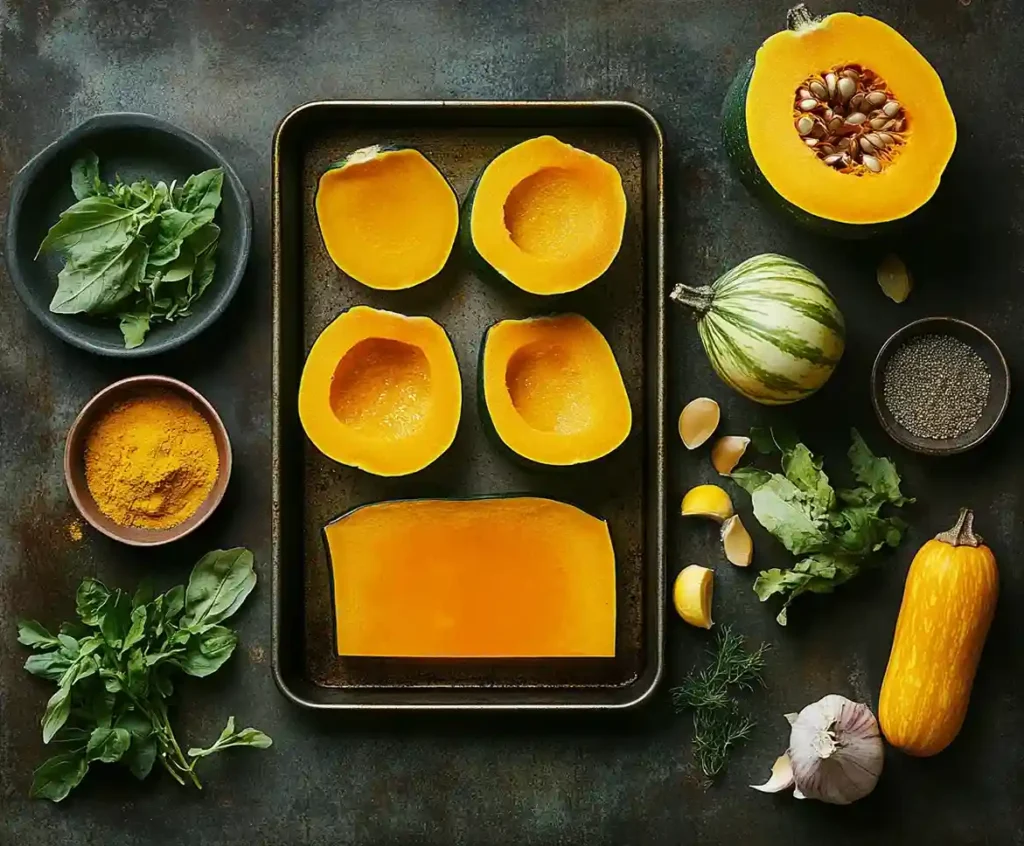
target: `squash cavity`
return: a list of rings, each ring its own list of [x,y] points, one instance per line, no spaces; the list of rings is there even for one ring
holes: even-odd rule
[[[425,317],[409,317],[360,305],[343,313],[323,331],[313,346],[304,367],[299,390],[299,415],[306,434],[318,449],[333,460],[382,476],[403,475],[421,470],[439,457],[453,442],[461,414],[461,386],[458,366],[449,340],[440,325]]]
[[[600,158],[548,136],[528,140],[501,153],[483,171],[467,200],[469,239],[473,251],[496,272],[523,290],[537,294],[557,294],[580,289],[605,272],[619,251],[623,237],[626,203],[620,175],[615,167]]]
[[[374,289],[395,290],[413,287],[435,276],[444,266],[451,252],[458,230],[459,214],[457,197],[446,179],[423,154],[414,149],[377,146],[360,149],[332,166],[320,177],[316,198],[317,218],[327,251],[337,266],[355,280]]]
[[[567,315],[503,321],[490,328],[484,340],[480,375],[485,419],[500,442],[521,458],[543,465],[570,465],[593,461],[611,452],[625,440],[631,428],[631,409],[619,368],[606,339],[589,321],[578,315]]]

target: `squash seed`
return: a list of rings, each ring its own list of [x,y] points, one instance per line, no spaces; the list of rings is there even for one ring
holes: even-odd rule
[[[882,106],[882,110],[885,115],[890,118],[893,118],[901,112],[901,104],[897,101],[893,100],[888,102],[887,102]]]
[[[805,115],[797,121],[796,125],[798,133],[802,136],[808,135],[815,126],[814,120],[810,117]]]
[[[869,106],[874,109],[882,108],[887,101],[887,97],[884,92],[875,90],[866,95],[865,99]]]
[[[846,124],[852,126],[856,126],[865,122],[867,118],[862,112],[853,112],[846,117]]]
[[[809,98],[800,100],[799,106],[800,110],[806,112],[812,111],[817,108],[818,108],[819,104],[817,100],[812,98]]]
[[[810,93],[819,100],[825,101],[829,99],[829,92],[825,85],[815,79],[809,83]]]
[[[881,172],[882,167],[879,159],[874,156],[865,153],[861,158],[861,162],[870,170],[876,173]]]
[[[838,81],[837,88],[840,101],[845,102],[849,100],[856,91],[856,81],[845,76]]]
[[[862,93],[857,93],[848,101],[848,107],[851,111],[856,112],[861,111],[866,96]]]
[[[829,100],[833,99],[836,93],[837,79],[836,74],[830,72],[825,75],[825,81],[827,88],[827,96]]]
[[[859,140],[859,144],[863,152],[872,155],[876,153],[876,149],[867,136],[862,136]]]
[[[878,117],[870,120],[869,123],[872,129],[883,129],[888,121],[885,117]]]

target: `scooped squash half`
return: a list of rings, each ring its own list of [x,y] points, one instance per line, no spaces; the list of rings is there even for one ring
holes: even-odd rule
[[[456,194],[441,172],[418,150],[375,145],[355,151],[333,165],[320,177],[316,198],[317,218],[327,251],[336,265],[350,277],[374,289],[393,290],[410,288],[435,276],[444,266],[450,254],[458,231],[459,211]]]
[[[421,470],[442,455],[453,442],[460,419],[462,398],[459,368],[450,342],[442,327],[427,317],[410,317],[359,305],[341,314],[318,336],[308,356],[301,377],[298,401],[299,418],[310,441],[329,458],[380,476],[401,476]]]
[[[583,287],[605,273],[621,247],[627,205],[619,171],[600,157],[568,145],[551,136],[543,136],[520,143],[500,154],[486,166],[467,199],[468,235],[472,251],[501,276],[527,292],[544,295],[566,293]]]
[[[748,186],[801,223],[835,235],[857,237],[872,235],[911,215],[932,197],[956,145],[956,122],[938,75],[927,61],[898,31],[876,19],[843,12],[814,20],[801,4],[789,12],[789,29],[769,37],[736,77],[725,101],[723,131],[725,147]]]
[[[499,440],[517,456],[537,464],[559,466],[575,465],[601,458],[616,449],[628,436],[632,421],[630,404],[617,362],[603,334],[581,315],[566,315],[502,321],[491,327],[484,338],[480,375],[484,417]]]
[[[607,523],[572,506],[544,498],[511,497],[462,500],[416,500],[381,502],[354,509],[326,526],[324,532],[332,576],[338,655],[419,658],[477,658],[612,657],[615,653],[616,604],[614,551]]]

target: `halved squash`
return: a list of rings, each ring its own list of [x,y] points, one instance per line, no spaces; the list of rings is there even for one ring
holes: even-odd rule
[[[484,417],[499,440],[516,455],[536,464],[566,466],[592,461],[610,453],[622,443],[630,432],[632,419],[629,399],[613,352],[601,332],[579,314],[501,321],[490,328],[484,337],[480,375]]]
[[[955,146],[957,134],[955,120],[939,76],[924,57],[897,31],[877,19],[843,12],[814,20],[802,4],[789,11],[789,28],[768,38],[735,78],[724,103],[723,139],[728,152],[748,186],[799,222],[835,235],[857,237],[873,235],[891,223],[905,219],[932,198]]]
[[[616,617],[615,559],[607,523],[570,505],[534,496],[461,500],[414,500],[383,502],[360,507],[332,521],[324,530],[332,578],[338,655],[348,656],[458,658],[614,656]]]
[[[306,360],[299,387],[298,408],[302,425],[311,442],[329,458],[380,476],[398,476],[416,472],[433,462],[452,444],[460,421],[462,397],[458,365],[450,342],[442,327],[427,317],[410,317],[359,305],[341,314],[318,336]]]
[[[458,231],[459,211],[456,194],[441,172],[418,150],[376,145],[358,150],[330,166],[320,178],[316,198],[316,214],[326,249],[337,266],[354,279],[374,289],[393,290],[410,288],[435,276],[444,266],[450,254]]]
[[[548,295],[578,290],[606,272],[621,247],[627,203],[617,168],[597,156],[571,146],[548,135],[524,141],[498,155],[483,171],[467,199],[468,237],[473,252],[505,279],[529,293]]]

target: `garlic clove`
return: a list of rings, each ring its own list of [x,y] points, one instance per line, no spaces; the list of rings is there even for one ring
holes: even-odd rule
[[[790,759],[787,753],[778,757],[772,767],[771,775],[768,781],[761,785],[750,785],[752,789],[767,793],[776,793],[794,786],[795,782]]]
[[[721,475],[729,475],[735,468],[743,456],[750,442],[750,437],[727,435],[718,439],[713,446],[711,452],[711,459],[714,469]]]
[[[741,522],[739,515],[734,515],[726,520],[722,527],[721,536],[726,557],[729,562],[740,567],[746,567],[751,564],[753,553],[753,547],[751,537]]]
[[[707,441],[713,434],[719,425],[721,414],[719,405],[715,400],[704,397],[693,399],[684,407],[679,417],[678,428],[681,439],[685,447],[689,450],[696,449]]]
[[[784,714],[784,718],[788,721],[791,726],[794,724],[798,716],[798,714],[794,712]]]
[[[706,484],[694,487],[685,494],[681,506],[681,515],[687,517],[696,516],[709,518],[721,523],[733,516],[735,512],[731,499],[726,491],[717,485]]]
[[[793,794],[794,798],[803,800],[807,798],[805,794],[802,793],[798,787],[794,787]]]

